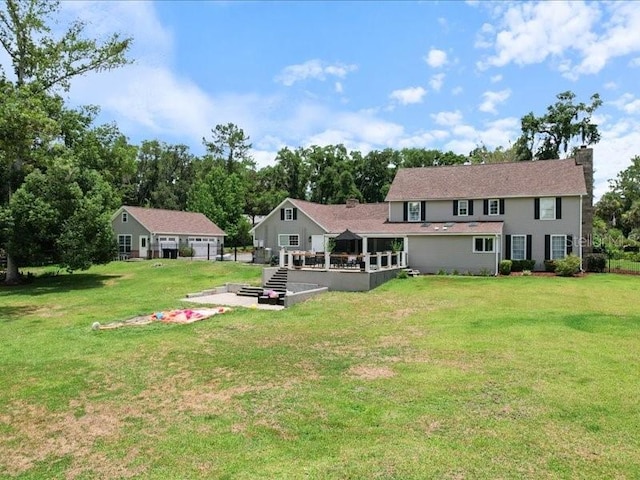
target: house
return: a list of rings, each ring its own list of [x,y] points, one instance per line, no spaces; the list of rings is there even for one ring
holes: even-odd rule
[[[223,246],[226,233],[202,213],[177,211],[129,206],[122,206],[112,215],[112,225],[117,238],[120,258],[177,258],[181,247],[190,247],[194,257],[213,259],[219,254]]]
[[[424,273],[451,272],[496,274],[501,259],[535,260],[535,269],[543,270],[545,260],[562,258],[571,253],[581,257],[591,239],[593,163],[592,149],[579,149],[575,157],[561,160],[427,167],[400,169],[396,174],[384,203],[362,204],[353,201],[342,205],[323,205],[287,198],[252,230],[256,247],[274,250],[325,252],[330,238],[336,238],[347,229],[360,239],[336,249],[365,254],[384,251],[401,244],[407,265]]]

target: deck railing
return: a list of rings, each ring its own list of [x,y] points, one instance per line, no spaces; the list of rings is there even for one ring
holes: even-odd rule
[[[280,252],[279,264],[281,268],[296,269],[308,269],[331,270],[353,271],[368,272],[387,269],[407,268],[407,252],[382,252],[358,254],[334,253],[329,254],[300,251],[287,251],[283,249]]]

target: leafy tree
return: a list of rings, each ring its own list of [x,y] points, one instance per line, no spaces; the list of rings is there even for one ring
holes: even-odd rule
[[[10,250],[20,264],[31,264],[49,261],[57,263],[71,270],[86,269],[93,263],[105,263],[112,260],[117,250],[111,227],[110,214],[117,206],[119,200],[117,194],[97,171],[81,167],[73,157],[61,158],[44,171],[37,169],[30,173],[20,187],[13,195],[9,205],[13,220],[10,242]]]
[[[0,71],[3,92],[10,94],[2,100],[10,108],[3,108],[0,112],[0,157],[2,173],[8,173],[3,182],[2,216],[4,224],[0,229],[6,232],[3,246],[7,249],[7,268],[6,283],[18,282],[18,262],[13,250],[17,246],[15,229],[22,220],[11,208],[17,204],[11,202],[12,193],[18,189],[30,171],[36,171],[40,154],[50,146],[51,139],[63,137],[63,123],[59,115],[64,111],[60,97],[55,94],[61,90],[69,90],[71,79],[89,72],[108,70],[127,63],[125,54],[130,44],[130,39],[121,39],[116,33],[101,44],[83,37],[85,26],[82,22],[75,22],[60,36],[56,37],[47,23],[59,9],[59,2],[47,0],[5,0],[0,7],[0,44],[9,56],[15,77],[13,81],[7,80],[4,71]],[[18,123],[12,123],[12,118],[18,118]]]
[[[318,203],[329,204],[343,203],[349,198],[361,199],[361,195],[355,184],[354,175],[356,164],[343,145],[329,145],[324,147],[312,146],[307,150],[310,172],[310,200]]]
[[[607,223],[608,227],[615,227],[620,228],[625,235],[629,235],[631,231],[640,228],[640,156],[636,156],[631,160],[631,164],[624,170],[618,173],[617,177],[610,181],[610,191],[604,194],[595,207],[595,214],[601,218]]]
[[[400,153],[392,149],[386,149],[382,151],[373,150],[368,153],[363,157],[358,153],[352,152],[356,164],[354,181],[356,186],[361,193],[363,201],[369,203],[382,202],[385,198],[396,170],[395,166],[400,163]]]
[[[516,152],[516,148],[513,146],[506,149],[501,146],[492,151],[490,150],[483,144],[470,152],[469,159],[474,163],[501,163],[517,161]]]
[[[225,125],[220,124],[211,130],[212,134],[212,141],[203,138],[203,143],[208,152],[212,154],[215,160],[224,163],[228,174],[234,173],[247,168],[255,168],[255,163],[249,153],[252,146],[249,142],[249,137],[245,135],[244,131],[233,123],[229,123]]]
[[[127,200],[129,204],[157,208],[163,208],[173,210],[185,210],[187,203],[187,197],[194,180],[195,158],[189,151],[188,147],[184,145],[170,145],[154,140],[143,142],[138,151],[136,175],[132,191]]]
[[[575,104],[575,94],[569,90],[557,95],[558,100],[555,104],[548,106],[545,114],[538,117],[531,112],[522,117],[521,122],[522,135],[516,143],[516,155],[518,159],[529,160],[534,158],[542,160],[559,158],[561,153],[566,154],[574,141],[579,140],[581,145],[589,145],[597,143],[601,138],[596,124],[591,123],[593,112],[602,105],[602,101],[597,93],[591,96],[589,105],[582,102]]]
[[[400,151],[401,161],[400,167],[406,168],[460,164],[464,163],[467,159],[464,155],[459,155],[450,151],[446,152],[442,152],[438,150],[429,150],[418,148],[405,148]]]
[[[309,181],[309,167],[307,155],[307,150],[300,148],[293,151],[286,147],[278,152],[275,159],[276,165],[276,171],[281,180],[279,188],[287,192],[289,197],[303,200],[306,198]]]
[[[244,230],[249,231],[246,227],[248,220],[244,217],[245,195],[245,184],[239,174],[233,173],[229,175],[222,166],[216,166],[203,178],[196,180],[188,194],[187,206],[188,210],[203,213],[227,233],[227,242],[234,246],[239,244],[244,234]]]

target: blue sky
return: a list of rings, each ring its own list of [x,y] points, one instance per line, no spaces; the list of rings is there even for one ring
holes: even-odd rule
[[[279,148],[341,143],[365,153],[373,149],[412,147],[435,148],[465,154],[479,145],[508,147],[519,135],[521,116],[531,111],[541,115],[559,92],[572,90],[582,102],[598,91],[604,101],[595,118],[603,137],[595,149],[597,196],[607,190],[607,184],[640,150],[640,5],[635,2],[422,2],[318,2],[212,2],[200,1],[121,2],[63,1],[63,15],[86,20],[94,37],[116,30],[135,38],[131,54],[136,63],[116,71],[87,76],[75,82],[68,97],[73,104],[91,103],[102,106],[101,121],[115,121],[133,143],[149,138],[189,145],[195,154],[203,153],[202,140],[216,124],[232,122],[244,129],[253,142],[253,155],[260,167],[272,163]]]

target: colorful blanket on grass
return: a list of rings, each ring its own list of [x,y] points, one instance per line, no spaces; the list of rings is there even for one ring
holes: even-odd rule
[[[214,315],[225,313],[231,310],[229,307],[217,307],[215,308],[189,309],[181,309],[155,312],[149,315],[140,316],[125,320],[103,324],[99,322],[94,322],[92,326],[92,330],[99,330],[114,329],[127,326],[140,326],[149,324],[155,322],[185,324],[193,323],[210,317]]]

